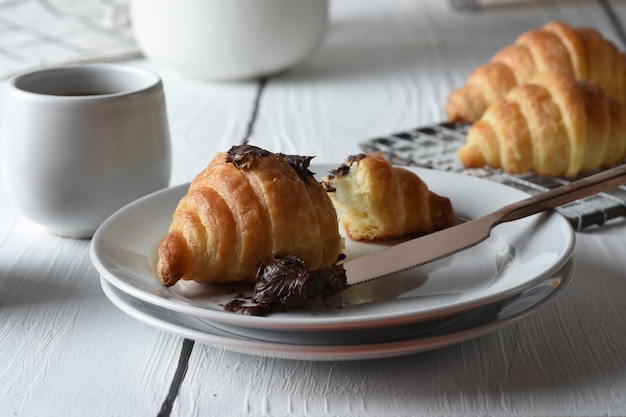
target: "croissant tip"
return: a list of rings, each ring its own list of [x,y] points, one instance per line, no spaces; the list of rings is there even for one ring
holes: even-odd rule
[[[175,284],[182,278],[187,268],[188,250],[185,239],[180,232],[177,231],[166,234],[159,244],[158,249],[157,275],[164,286],[170,287]],[[187,256],[180,256],[181,253]]]

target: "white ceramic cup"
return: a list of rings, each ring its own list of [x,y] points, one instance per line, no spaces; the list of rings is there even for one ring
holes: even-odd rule
[[[298,64],[314,52],[324,39],[328,24],[328,0],[130,0],[130,14],[135,39],[146,57],[158,63],[193,77],[214,80],[236,80],[253,78],[278,72]]]
[[[0,147],[1,173],[8,198],[25,217],[41,225],[53,234],[78,238],[89,238],[106,218],[124,205],[146,194],[168,186],[171,168],[171,150],[164,95],[161,80],[156,74],[137,68],[114,64],[85,64],[55,67],[22,73],[9,80],[0,125]]]

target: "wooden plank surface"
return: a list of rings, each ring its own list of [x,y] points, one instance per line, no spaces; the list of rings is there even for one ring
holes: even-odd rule
[[[178,396],[172,408],[171,416],[415,416],[518,415],[613,416],[626,415],[626,325],[624,259],[626,240],[623,223],[578,234],[575,254],[576,276],[566,294],[538,314],[494,334],[443,349],[404,357],[354,362],[317,362],[270,359],[235,353],[196,343]],[[251,142],[275,151],[316,155],[315,163],[337,163],[349,154],[359,152],[358,142],[375,136],[444,120],[444,99],[452,89],[462,84],[472,68],[486,61],[499,48],[513,41],[518,34],[552,19],[599,28],[609,39],[620,40],[601,1],[490,2],[478,12],[455,12],[446,1],[375,0],[334,0],[327,41],[313,57],[296,69],[269,78],[263,91]],[[106,416],[157,415],[167,394],[183,340],[144,325],[118,311],[102,294],[97,273],[89,261],[88,242],[51,237],[19,217],[0,191],[0,384],[0,416]],[[223,150],[244,138],[258,89],[258,82],[215,84],[186,78],[142,60],[132,64],[154,68],[164,79],[175,154],[172,185],[190,180],[218,150]],[[626,23],[626,5],[618,0],[609,2],[619,19]]]

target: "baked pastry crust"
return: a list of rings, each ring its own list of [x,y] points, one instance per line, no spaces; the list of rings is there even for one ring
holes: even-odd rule
[[[595,84],[576,80],[561,73],[539,73],[523,85],[515,87],[503,98],[490,107],[481,118],[469,128],[466,144],[458,150],[459,160],[467,167],[472,168],[487,165],[514,174],[533,171],[540,175],[574,177],[581,172],[612,166],[626,156],[626,107]]]
[[[528,31],[520,35],[513,44],[498,51],[489,62],[475,69],[468,78],[465,85],[451,92],[447,99],[446,110],[448,119],[453,122],[463,121],[472,123],[479,119],[488,107],[507,94],[514,86],[523,84],[536,74],[544,72],[561,72],[577,79],[595,83],[623,103],[626,103],[626,56],[613,43],[602,36],[598,31],[588,28],[574,28],[559,22],[550,22],[537,29]]]
[[[430,191],[425,183],[414,173],[404,168],[392,166],[379,152],[349,157],[344,164],[322,180],[339,214],[340,224],[352,240],[390,239],[410,234],[425,234],[454,225],[455,217],[451,202],[448,198],[440,196]]]
[[[308,169],[310,158],[276,154],[247,145],[232,148],[228,153],[218,153],[205,169],[192,182],[187,193],[180,201],[174,213],[169,230],[158,246],[157,274],[164,285],[171,286],[179,280],[192,280],[203,283],[254,282],[258,266],[271,262],[277,256],[295,255],[313,269],[329,266],[336,262],[343,248],[343,241],[338,231],[337,214],[325,190]]]

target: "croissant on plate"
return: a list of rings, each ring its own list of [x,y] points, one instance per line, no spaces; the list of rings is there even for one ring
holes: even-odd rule
[[[595,84],[577,80],[560,73],[543,73],[533,77],[526,84],[514,88],[503,98],[490,107],[480,119],[469,128],[466,142],[458,151],[459,160],[467,167],[479,167],[485,165],[512,173],[535,172],[539,175],[572,177],[582,172],[610,166],[615,164],[626,156],[626,107]]]
[[[249,145],[235,146],[226,153],[218,153],[205,169],[192,181],[187,193],[180,201],[174,213],[169,230],[158,245],[157,274],[164,285],[171,286],[179,280],[192,280],[203,283],[254,282],[259,265],[271,262],[276,256],[295,255],[313,269],[329,266],[336,262],[343,248],[343,240],[339,234],[336,211],[325,190],[308,169],[310,158],[277,154]]]
[[[392,166],[380,152],[351,156],[338,168],[322,180],[335,206],[340,214],[340,223],[350,238],[354,240],[366,240],[394,238],[409,234],[425,234],[454,225],[455,217],[451,201],[430,191],[425,183],[414,173],[404,168]]]
[[[454,122],[463,121],[472,123],[480,118],[488,106],[504,96],[512,87],[525,83],[529,78],[538,73],[556,71],[566,73],[579,80],[584,80],[597,84],[626,105],[626,56],[610,41],[604,38],[598,31],[588,28],[573,28],[560,22],[549,22],[540,28],[526,32],[520,35],[513,44],[498,51],[489,62],[475,69],[470,75],[465,85],[455,90],[449,95],[445,106],[448,119]]]

